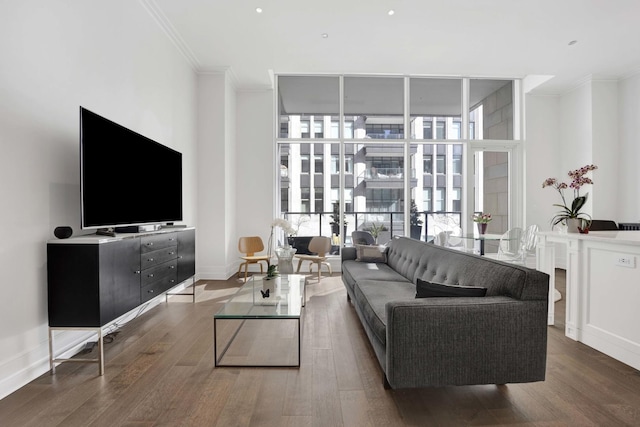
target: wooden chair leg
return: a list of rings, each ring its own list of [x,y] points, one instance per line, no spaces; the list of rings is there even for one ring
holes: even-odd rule
[[[237,275],[239,280],[243,276],[241,276],[243,265],[246,271],[247,265],[247,264],[248,263],[244,262],[240,264]]]

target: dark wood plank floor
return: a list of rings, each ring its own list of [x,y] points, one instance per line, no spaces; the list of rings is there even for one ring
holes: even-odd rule
[[[547,378],[544,382],[498,386],[439,387],[416,390],[384,390],[380,368],[353,308],[348,302],[339,275],[310,283],[302,330],[302,363],[300,368],[213,368],[213,315],[240,283],[234,278],[228,281],[202,281],[197,284],[197,302],[193,305],[189,297],[176,297],[123,326],[112,342],[105,345],[106,374],[99,378],[95,365],[66,363],[59,366],[55,375],[46,374],[0,401],[0,426],[9,426],[377,426],[450,426],[485,425],[574,426],[640,426],[640,372],[564,336],[564,302],[556,303],[556,325],[549,328]],[[267,350],[269,339],[246,343],[236,354]],[[558,270],[556,283],[564,296],[564,271]],[[291,336],[288,327],[279,337]]]

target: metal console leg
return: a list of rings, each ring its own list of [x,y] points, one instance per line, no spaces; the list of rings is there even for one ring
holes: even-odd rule
[[[51,375],[55,373],[56,364],[65,362],[88,363],[97,363],[99,366],[99,374],[100,376],[104,375],[104,346],[102,328],[98,327],[97,328],[89,327],[49,327],[49,356]],[[97,335],[98,357],[97,359],[80,358],[55,358],[54,337],[53,330],[68,330],[91,331],[95,332]]]

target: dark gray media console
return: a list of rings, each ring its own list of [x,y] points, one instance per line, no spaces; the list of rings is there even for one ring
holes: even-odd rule
[[[97,331],[102,359],[101,328],[119,317],[187,280],[195,276],[195,228],[175,228],[145,233],[119,234],[115,237],[108,237],[91,235],[62,240],[51,241],[47,244],[48,312],[50,329],[89,329]],[[55,362],[66,361],[70,359],[54,359],[52,345],[50,341],[51,365],[53,370]],[[101,361],[101,375],[103,369]]]

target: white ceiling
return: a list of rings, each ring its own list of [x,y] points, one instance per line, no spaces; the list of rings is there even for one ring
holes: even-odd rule
[[[640,71],[640,0],[328,0],[312,2],[299,0],[142,0],[197,71],[204,72],[230,69],[240,89],[272,87],[272,74],[289,73],[391,74],[406,75],[475,76],[522,78],[528,76],[554,76],[535,90],[544,93],[562,93],[590,75],[596,78],[623,78]],[[256,14],[256,7],[261,7],[264,13]],[[396,10],[393,16],[388,15],[389,8]]]

